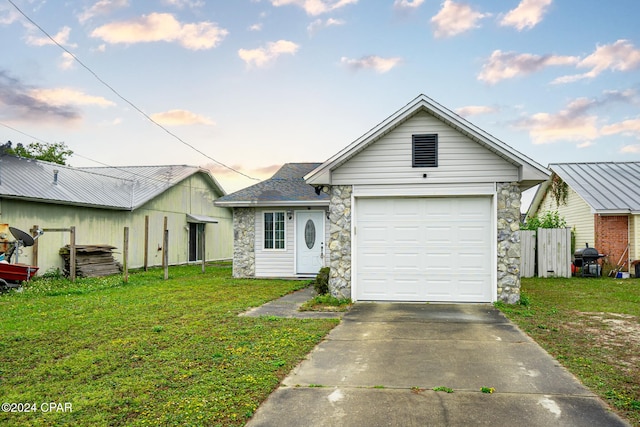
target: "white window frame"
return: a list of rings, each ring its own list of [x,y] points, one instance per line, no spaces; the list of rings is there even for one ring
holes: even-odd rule
[[[286,250],[286,211],[264,211],[262,215],[263,227],[263,235],[262,237],[263,249],[269,251],[282,251]],[[271,213],[273,220],[273,227],[271,231],[271,241],[274,247],[267,247],[267,221],[266,216]],[[282,238],[277,240],[276,231],[277,233],[276,226],[277,222],[276,217],[278,214],[282,214]],[[281,241],[282,247],[277,247],[277,243]]]

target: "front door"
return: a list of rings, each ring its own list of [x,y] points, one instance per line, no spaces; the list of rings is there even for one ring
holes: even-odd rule
[[[323,265],[324,249],[324,211],[296,211],[296,274],[317,274]]]

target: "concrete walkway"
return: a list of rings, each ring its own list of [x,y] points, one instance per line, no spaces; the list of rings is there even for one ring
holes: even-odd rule
[[[541,348],[490,305],[461,304],[457,305],[431,304],[358,303],[344,316],[342,321],[283,382],[259,408],[247,426],[299,427],[304,426],[583,426],[623,426],[628,425],[605,407],[601,400],[584,387]],[[448,387],[454,392],[433,391],[437,387]],[[494,393],[481,393],[481,387],[494,388]]]
[[[241,316],[255,317],[264,316],[271,316],[289,318],[340,318],[345,314],[342,312],[318,312],[308,311],[302,312],[298,310],[301,305],[317,295],[313,287],[309,286],[298,291],[286,295],[278,299],[269,302],[259,307],[252,308],[246,312],[241,314]]]

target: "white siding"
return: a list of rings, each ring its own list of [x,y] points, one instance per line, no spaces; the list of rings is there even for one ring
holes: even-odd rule
[[[538,216],[542,216],[547,212],[557,211],[559,215],[566,220],[566,225],[575,231],[575,248],[583,248],[587,242],[592,248],[595,243],[594,217],[589,206],[574,190],[570,188],[567,200],[567,204],[563,204],[558,207],[550,191],[545,195],[538,209]]]
[[[332,181],[333,185],[366,184],[419,184],[452,182],[506,182],[519,181],[518,168],[446,124],[425,112],[420,112],[355,156],[332,173]],[[438,134],[438,168],[412,168],[412,134]],[[426,172],[427,178],[422,177]]]
[[[271,208],[256,209],[255,216],[255,273],[256,277],[296,277],[295,264],[295,218],[289,220],[286,214],[287,211],[294,211],[301,208],[283,207]],[[264,212],[278,212],[285,211],[285,250],[264,249],[264,222],[263,220]],[[329,242],[329,224],[325,217],[325,242]],[[329,256],[324,256],[324,265],[328,265]]]

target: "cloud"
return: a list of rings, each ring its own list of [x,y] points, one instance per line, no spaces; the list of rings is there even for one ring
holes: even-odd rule
[[[393,5],[394,9],[399,10],[407,10],[416,9],[424,3],[424,0],[394,0],[394,4]]]
[[[348,5],[357,3],[359,0],[270,0],[273,6],[278,7],[288,5],[293,5],[303,8],[308,15],[315,16],[333,11],[339,9]]]
[[[28,92],[35,99],[44,103],[55,106],[76,105],[94,105],[102,107],[107,107],[116,105],[116,104],[102,97],[89,95],[73,89],[67,88],[59,88],[55,89],[33,89]]]
[[[262,23],[252,24],[249,28],[248,27],[249,31],[261,31],[263,26],[263,24]]]
[[[570,75],[565,76],[555,79],[552,83],[560,84],[574,82],[583,79],[590,79],[596,77],[606,70],[617,71],[628,71],[640,68],[640,49],[636,49],[632,43],[627,40],[619,40],[612,44],[597,47],[595,52],[583,59],[577,64],[577,68],[591,68],[588,72],[582,74]]]
[[[344,25],[345,21],[333,18],[329,18],[325,20],[317,19],[308,25],[307,29],[310,34],[314,34],[321,29],[326,28],[333,26],[337,26]]]
[[[632,90],[625,91],[607,91],[600,97],[595,99],[579,98],[572,101],[562,110],[556,114],[538,113],[514,123],[517,128],[526,129],[535,144],[543,144],[561,141],[578,141],[581,147],[588,146],[590,142],[601,136],[619,133],[640,135],[640,120],[632,120],[598,128],[598,117],[592,111],[616,102],[632,103],[636,102],[637,93]]]
[[[620,150],[621,153],[640,154],[640,144],[635,144],[637,145],[629,145],[623,146]]]
[[[552,2],[552,0],[522,0],[518,6],[514,9],[509,11],[500,21],[500,25],[505,26],[511,26],[520,31],[532,28],[542,21],[543,16]]]
[[[80,119],[80,114],[78,110],[69,105],[64,105],[57,103],[51,103],[38,98],[36,94],[37,89],[31,88],[25,85],[19,80],[10,76],[4,71],[0,69],[0,111],[5,118],[16,120],[24,120],[25,122],[42,121],[50,121],[60,123],[69,123]]]
[[[239,57],[249,66],[255,66],[259,68],[267,65],[283,54],[295,54],[300,46],[293,42],[285,40],[279,40],[275,42],[270,42],[264,47],[253,49],[240,49],[238,52]]]
[[[633,136],[640,139],[640,117],[635,119],[630,119],[620,122],[605,126],[601,129],[602,135],[610,135],[621,134],[629,136]]]
[[[13,23],[14,22],[18,21],[21,16],[15,9],[6,9],[0,8],[0,25],[9,25]]]
[[[571,65],[575,64],[579,61],[578,57],[569,56],[547,55],[540,56],[531,54],[517,54],[513,52],[503,52],[499,50],[495,50],[491,55],[483,66],[477,78],[490,84],[494,84],[502,80],[513,78],[522,75],[526,75],[541,70],[546,67],[551,66]]]
[[[75,44],[69,44],[69,39],[71,28],[65,25],[59,32],[52,36],[55,41],[61,45],[65,46],[74,47],[78,46]],[[33,46],[41,46],[54,45],[54,42],[50,38],[46,37],[37,37],[32,35],[28,35],[26,39],[26,44]]]
[[[78,19],[81,24],[89,20],[95,16],[102,16],[107,15],[118,9],[124,8],[129,6],[128,0],[99,0],[91,6],[85,9],[78,15]]]
[[[371,69],[379,73],[386,73],[398,65],[402,62],[402,58],[398,57],[385,58],[373,55],[365,56],[359,59],[352,59],[345,57],[341,57],[341,63],[354,70]]]
[[[440,11],[430,20],[434,26],[434,34],[436,38],[447,37],[451,37],[475,28],[479,27],[479,21],[484,18],[491,16],[491,14],[484,14],[474,10],[471,6],[461,3],[456,3],[451,0],[445,0]]]
[[[63,52],[61,56],[61,59],[59,63],[59,68],[63,70],[68,70],[73,68],[75,64],[75,60],[72,56],[72,55],[67,52]]]
[[[172,6],[182,9],[185,7],[194,8],[199,8],[204,6],[205,2],[201,0],[164,0],[163,3]]]
[[[214,126],[215,122],[205,117],[186,110],[174,109],[166,112],[158,113],[151,115],[151,118],[155,121],[163,125],[177,126],[184,125],[192,125],[196,124],[209,125]]]
[[[169,42],[177,42],[186,48],[192,50],[209,49],[217,46],[228,34],[228,30],[218,27],[216,23],[204,22],[192,24],[183,24],[176,20],[173,15],[165,13],[152,13],[130,21],[115,22],[98,27],[91,33],[92,37],[100,38],[109,43],[135,43],[164,41]]]
[[[499,109],[495,107],[487,106],[466,106],[464,107],[460,107],[454,111],[459,115],[465,117],[477,115],[494,113],[499,111]]]

